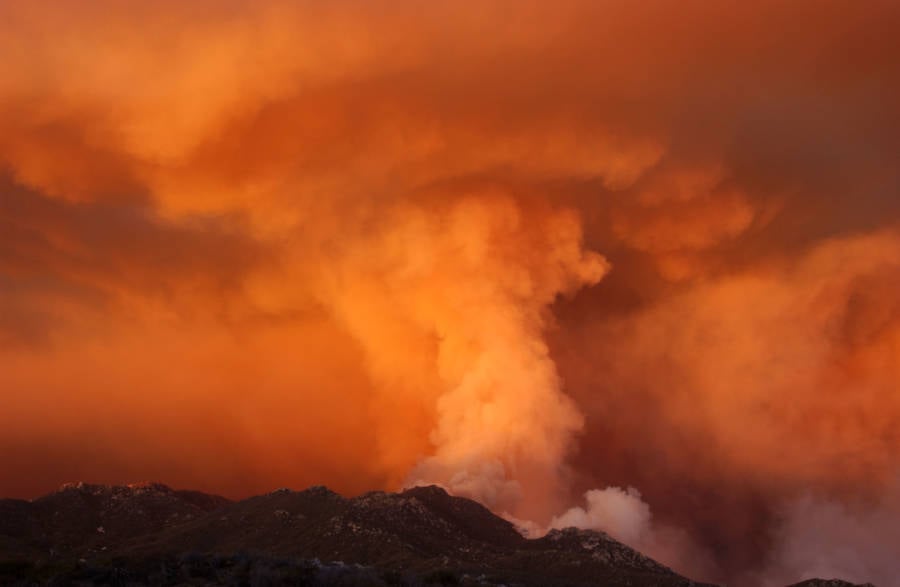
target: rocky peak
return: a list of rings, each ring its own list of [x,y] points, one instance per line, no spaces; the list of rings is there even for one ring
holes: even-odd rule
[[[821,579],[817,578],[807,580],[794,584],[788,587],[875,587],[872,583],[857,584],[842,580],[836,579]]]
[[[657,573],[664,572],[671,572],[671,570],[637,551],[614,539],[604,532],[569,527],[562,529],[554,529],[535,542],[553,544],[557,548],[567,552],[575,552],[582,551],[588,554],[593,558],[606,564],[613,566]]]
[[[121,485],[90,484],[82,482],[63,483],[57,491],[38,498],[34,501],[51,499],[57,496],[70,496],[74,494],[99,497],[124,498],[140,495],[171,495],[175,493],[171,488],[163,484],[154,482],[143,482]]]
[[[22,584],[34,584],[27,568],[34,568],[35,577],[45,577],[48,569],[89,567],[100,573],[128,573],[136,579],[173,563],[159,563],[160,556],[195,562],[191,572],[224,573],[222,577],[253,564],[276,565],[270,569],[305,569],[316,575],[342,568],[367,585],[398,584],[398,577],[410,576],[409,584],[442,584],[539,586],[676,587],[701,586],[601,532],[568,528],[553,531],[538,539],[525,539],[513,525],[472,500],[454,496],[437,486],[412,487],[399,493],[376,491],[347,499],[321,485],[298,491],[283,489],[237,502],[195,491],[178,491],[159,483],[108,485],[72,483],[34,501],[0,500],[0,560],[26,561],[25,574]],[[835,580],[811,580],[794,587],[868,587]],[[0,585],[7,582],[0,564]],[[256,559],[247,559],[246,551],[253,551]]]

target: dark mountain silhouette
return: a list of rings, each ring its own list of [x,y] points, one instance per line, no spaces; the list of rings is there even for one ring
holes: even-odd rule
[[[804,581],[788,586],[789,587],[874,587],[871,583],[859,584],[854,584],[846,581],[835,579],[812,579]]]
[[[414,585],[439,584],[482,585],[584,585],[668,587],[699,585],[600,532],[572,529],[556,530],[539,539],[525,539],[512,525],[472,500],[454,497],[437,487],[418,487],[398,493],[371,492],[349,500],[321,486],[297,492],[285,489],[237,502],[199,492],[176,491],[160,484],[106,486],[78,483],[32,501],[0,500],[0,584],[39,584],[196,585],[219,584],[249,585]],[[802,585],[832,585],[806,582]]]

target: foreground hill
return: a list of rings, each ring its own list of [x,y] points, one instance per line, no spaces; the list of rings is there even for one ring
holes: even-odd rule
[[[399,493],[372,492],[349,500],[321,486],[298,492],[283,490],[237,502],[197,492],[176,491],[159,484],[112,486],[75,484],[33,501],[0,500],[0,584],[239,585],[421,585],[425,584],[506,585],[585,585],[666,587],[699,585],[600,532],[571,529],[553,531],[541,539],[525,539],[512,525],[471,500],[451,496],[438,487],[418,487]]]

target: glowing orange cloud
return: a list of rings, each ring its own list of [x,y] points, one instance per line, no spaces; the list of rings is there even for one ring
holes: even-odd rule
[[[437,482],[536,529],[572,522],[606,529],[703,578],[760,583],[752,568],[789,581],[808,560],[795,546],[818,514],[836,534],[882,512],[894,518],[900,455],[900,305],[900,181],[895,160],[900,148],[900,10],[894,1],[773,1],[721,6],[701,1],[411,3],[277,1],[82,2],[76,11],[49,0],[0,5],[0,257],[0,494],[31,496],[72,479],[113,482],[152,479],[239,496],[280,486],[326,483],[344,492]],[[862,580],[878,582],[886,563],[876,556],[845,565]]]

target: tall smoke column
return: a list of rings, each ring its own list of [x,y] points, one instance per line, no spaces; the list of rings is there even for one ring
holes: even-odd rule
[[[900,146],[900,4],[894,0],[772,0],[714,5],[703,0],[513,2],[374,2],[83,0],[76,12],[60,1],[0,2],[0,343],[0,496],[34,497],[72,478],[113,483],[149,478],[235,497],[321,482],[346,495],[434,481],[521,518],[601,528],[693,578],[731,585],[771,563],[781,585],[802,579],[797,573],[841,574],[884,585],[896,564],[872,543],[895,545],[893,526],[870,522],[899,519],[893,482],[900,468],[900,169],[895,162]],[[685,542],[672,528],[682,528],[723,572],[710,577],[679,550]],[[585,250],[600,250],[617,268],[594,288],[599,260]],[[848,547],[853,560],[823,556]],[[553,500],[578,493],[586,498],[553,505]]]
[[[583,249],[579,219],[573,212],[538,206],[531,209],[507,195],[480,192],[436,208],[398,203],[376,229],[337,256],[329,282],[333,285],[326,299],[365,348],[373,378],[380,384],[382,402],[403,391],[420,397],[424,411],[434,410],[430,438],[434,451],[412,469],[406,483],[439,483],[457,494],[470,496],[495,509],[522,515],[542,517],[558,511],[559,487],[546,481],[559,478],[572,437],[583,425],[582,416],[561,389],[561,382],[542,335],[553,299],[599,281],[609,267],[603,257]],[[377,437],[384,442],[383,457],[387,458],[398,435],[385,430]],[[406,422],[385,422],[385,428],[404,428]],[[409,355],[397,356],[398,347]],[[421,369],[410,368],[418,359]]]

